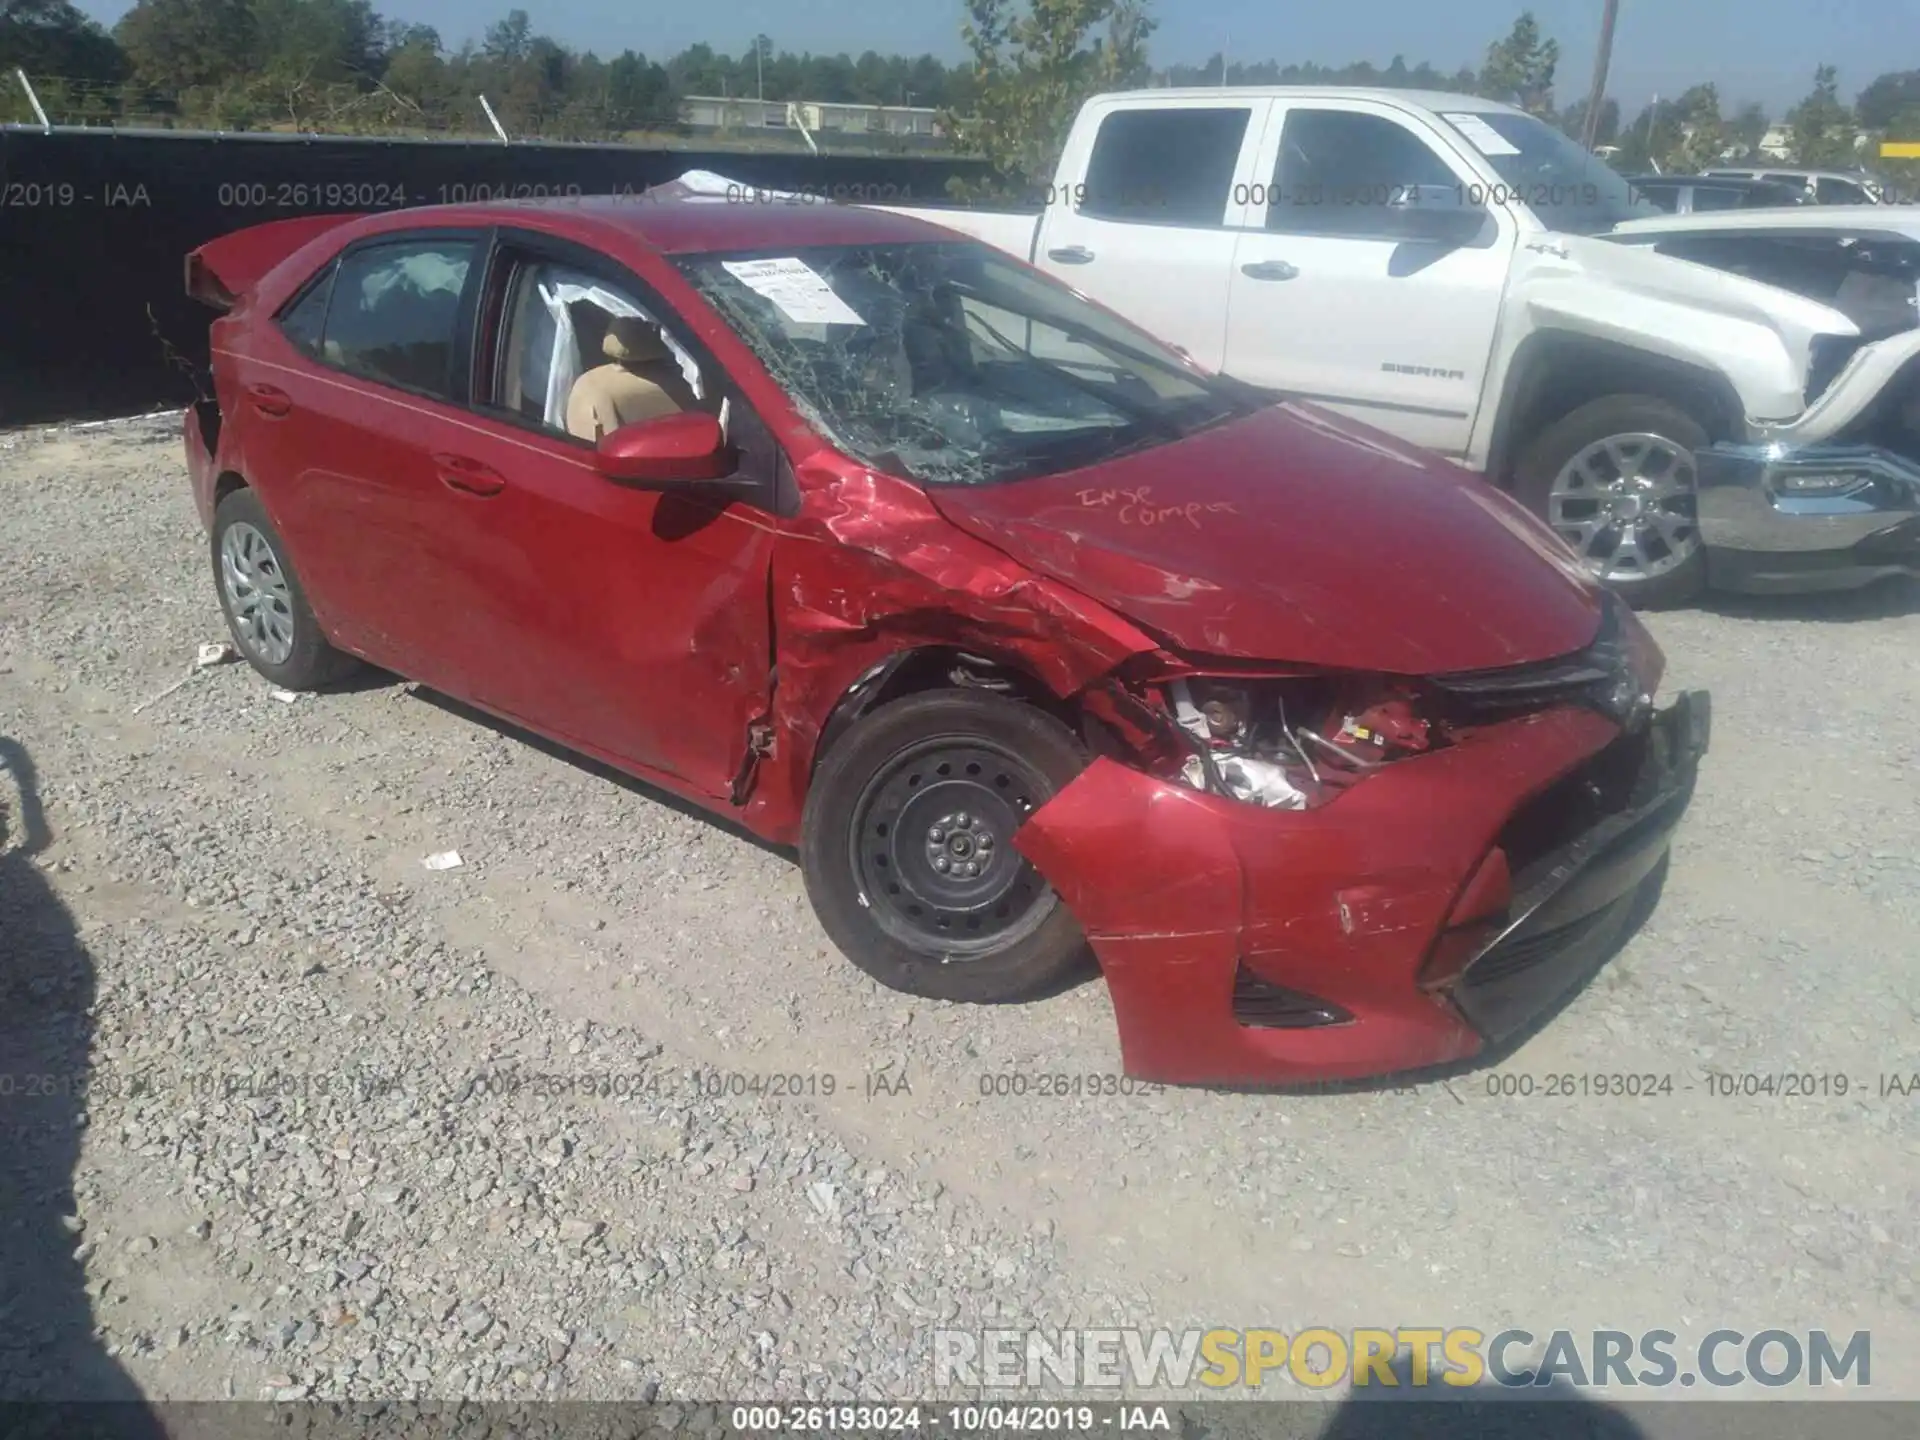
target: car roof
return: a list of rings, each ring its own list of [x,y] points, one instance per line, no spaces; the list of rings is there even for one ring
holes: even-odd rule
[[[664,255],[848,245],[875,245],[965,240],[964,236],[912,217],[860,206],[809,200],[648,199],[642,194],[419,207],[381,213],[361,230],[362,234],[463,226],[526,226],[587,242],[618,236],[636,241]]]
[[[1385,103],[1403,108],[1453,113],[1525,113],[1513,105],[1455,92],[1379,87],[1269,85],[1265,86],[1171,87],[1107,93],[1096,100],[1187,100],[1204,99],[1251,100],[1270,99],[1303,100],[1341,100],[1356,99]]]

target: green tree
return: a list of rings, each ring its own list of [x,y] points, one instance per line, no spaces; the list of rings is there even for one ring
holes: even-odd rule
[[[1867,85],[1856,98],[1855,113],[1858,124],[1864,129],[1889,133],[1899,124],[1905,124],[1905,114],[1920,108],[1920,69],[1882,74]],[[1920,139],[1920,134],[1905,138]]]
[[[1079,106],[1096,92],[1139,84],[1146,76],[1145,45],[1155,26],[1142,0],[1027,0],[1023,10],[1019,0],[968,0],[963,35],[972,57],[973,106],[969,114],[948,113],[947,123],[962,145],[986,157],[1006,185],[1020,190],[1049,178]]]
[[[610,127],[618,131],[675,124],[678,118],[678,101],[666,70],[635,51],[626,50],[607,66],[607,105]]]
[[[110,84],[124,79],[129,68],[125,57],[110,35],[66,0],[0,0],[0,75],[9,75],[16,66],[37,77],[60,77]]]
[[[1771,126],[1771,122],[1764,107],[1756,102],[1744,105],[1728,126],[1732,144],[1738,147],[1742,159],[1759,156],[1759,148]]]
[[[1613,145],[1619,138],[1621,115],[1618,101],[1611,97],[1603,99],[1594,141],[1596,146]],[[1589,106],[1589,99],[1583,98],[1566,108],[1559,117],[1559,128],[1567,135],[1577,140],[1583,139],[1586,116]]]
[[[213,90],[246,83],[259,50],[257,25],[251,0],[140,0],[116,25],[115,36],[127,57],[137,81],[159,92],[176,95],[196,89]]]
[[[1543,37],[1534,14],[1528,10],[1519,16],[1507,37],[1490,45],[1478,80],[1477,91],[1485,97],[1514,104],[1533,113],[1551,117],[1554,78],[1559,56],[1558,41]]]
[[[1795,161],[1799,166],[1817,168],[1849,168],[1856,163],[1856,127],[1852,110],[1838,99],[1837,69],[1829,64],[1817,67],[1813,91],[1787,114]]]
[[[320,84],[370,85],[384,68],[383,23],[367,0],[252,0],[254,28],[258,43],[252,67],[262,78],[282,83],[303,81]]]

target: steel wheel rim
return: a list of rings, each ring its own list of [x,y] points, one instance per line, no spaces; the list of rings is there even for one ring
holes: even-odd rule
[[[295,641],[291,586],[271,544],[259,529],[246,522],[235,522],[224,530],[220,550],[221,584],[238,642],[250,657],[269,665],[283,665],[291,655]]]
[[[942,963],[969,961],[999,950],[1033,933],[1052,913],[1058,897],[1011,843],[1013,833],[1045,798],[1049,788],[1036,768],[1007,749],[972,737],[954,736],[927,740],[894,756],[868,783],[855,804],[847,854],[863,906],[887,935],[917,952],[937,954]]]
[[[1628,584],[1647,581],[1672,573],[1701,550],[1696,503],[1696,472],[1692,452],[1665,437],[1646,432],[1610,436],[1586,446],[1565,464],[1554,481],[1548,500],[1548,523],[1571,546],[1594,575],[1609,582]]]

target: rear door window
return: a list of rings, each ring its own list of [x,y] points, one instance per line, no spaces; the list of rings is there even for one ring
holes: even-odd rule
[[[1106,117],[1097,132],[1078,209],[1082,215],[1111,220],[1194,226],[1222,226],[1251,112],[1248,108],[1198,107],[1186,109],[1117,110]]]
[[[335,266],[330,264],[321,274],[315,277],[295,299],[282,310],[277,320],[279,328],[292,345],[310,358],[319,358]]]
[[[434,398],[458,400],[453,363],[467,282],[473,273],[478,241],[467,237],[392,241],[356,248],[341,258],[333,280],[319,359],[360,378]]]

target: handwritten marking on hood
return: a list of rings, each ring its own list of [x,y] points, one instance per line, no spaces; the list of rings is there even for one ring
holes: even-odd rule
[[[1158,504],[1151,495],[1151,485],[1131,488],[1085,488],[1074,493],[1082,508],[1105,509],[1117,507],[1116,519],[1123,525],[1150,527],[1183,520],[1196,529],[1200,528],[1200,516],[1216,513],[1238,514],[1233,502],[1189,502],[1167,505]]]

